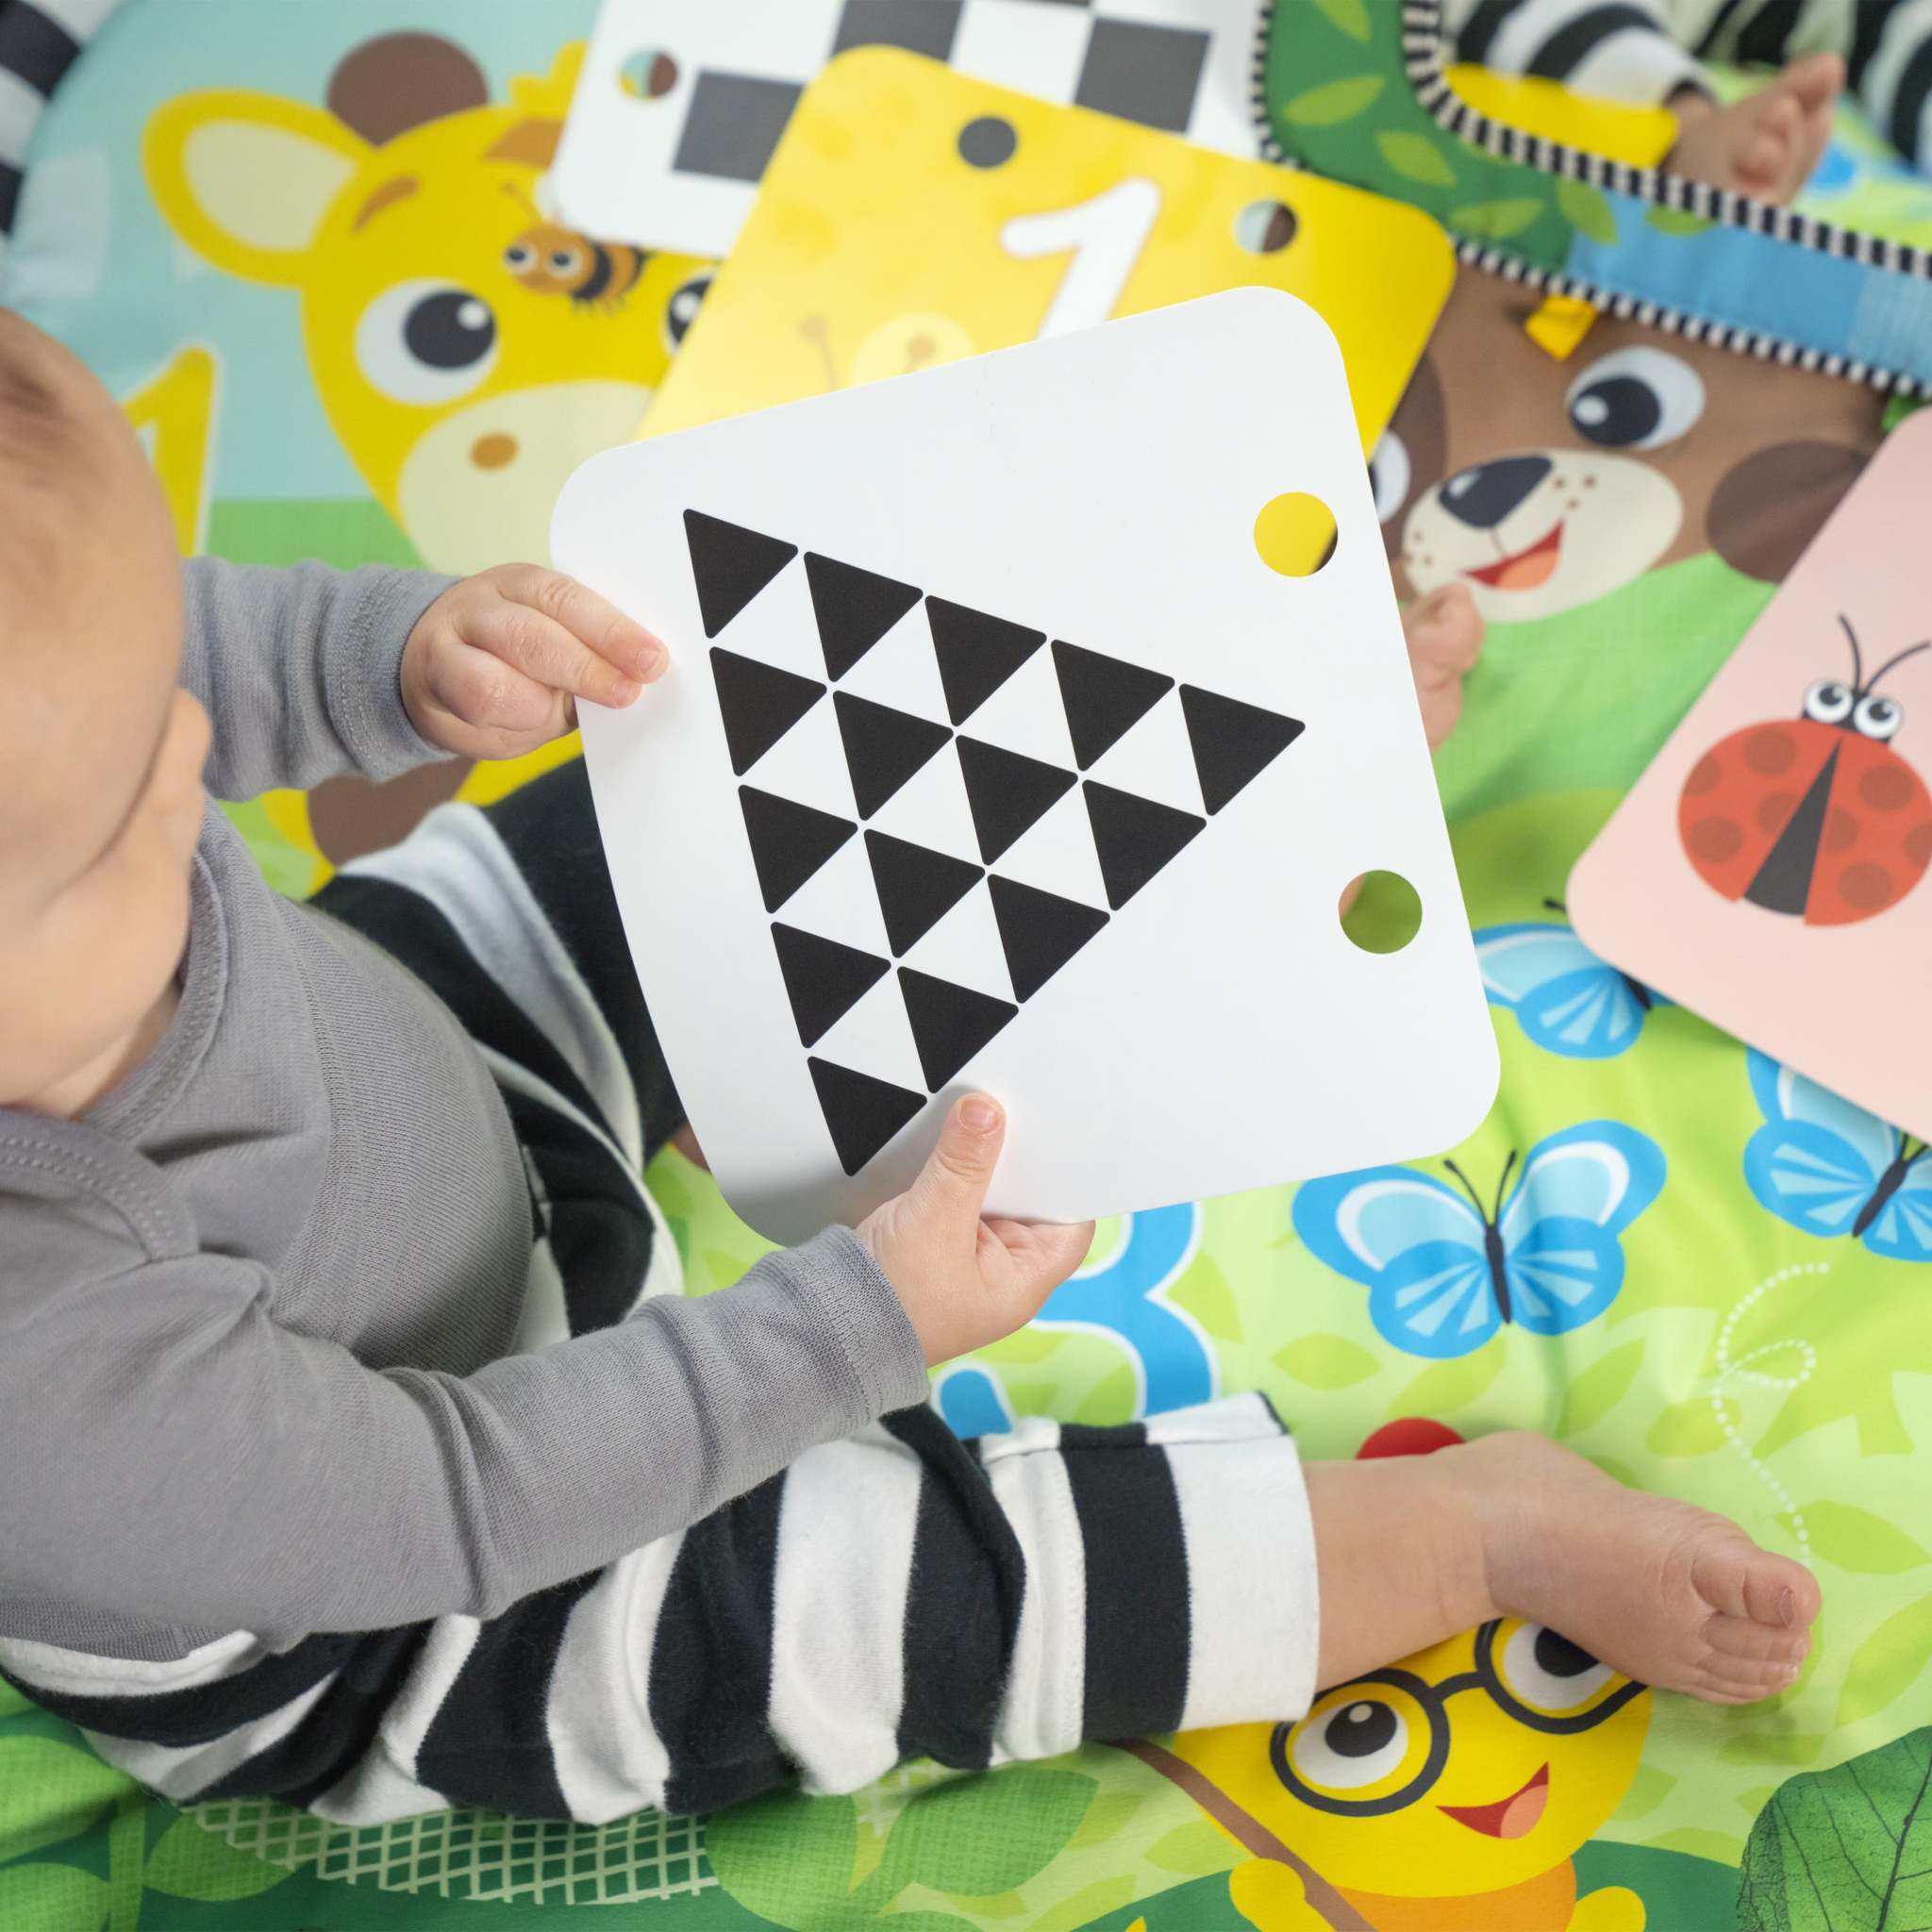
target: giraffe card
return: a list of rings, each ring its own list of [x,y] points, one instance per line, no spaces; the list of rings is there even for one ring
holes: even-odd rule
[[[860,1216],[912,1179],[953,1097],[981,1088],[1006,1104],[1012,1123],[992,1211],[1076,1220],[1407,1157],[1455,1143],[1482,1119],[1497,1083],[1497,1054],[1439,802],[1339,350],[1318,315],[1289,295],[1249,289],[599,455],[565,487],[552,530],[558,560],[668,640],[674,668],[639,706],[581,720],[599,821],[628,941],[678,1090],[728,1201],[763,1234],[787,1241]],[[1350,882],[1374,872],[1407,881],[1421,918],[1391,951],[1364,951],[1337,910]],[[1333,515],[1333,546],[1311,558],[1298,541],[1311,500]]]
[[[1033,98],[895,48],[870,47],[841,55],[804,93],[731,258],[721,269],[645,421],[654,435],[1006,347],[1237,286],[1277,287],[1313,305],[1340,341],[1364,450],[1374,445],[1412,375],[1453,284],[1454,256],[1444,231],[1418,209],[1307,174],[1223,154],[1114,116]]]
[[[1925,504],[1932,501],[1932,412],[1920,412],[1893,430],[1776,595],[1577,865],[1569,887],[1570,915],[1585,942],[1616,965],[1739,1036],[1816,1087],[1876,1114],[1896,1144],[1871,1174],[1814,1173],[1812,1189],[1842,1190],[1849,1217],[1862,1210],[1897,1165],[1887,1201],[1906,1183],[1925,1248],[1932,1252],[1932,1160],[1922,1158],[1932,1130],[1932,565],[1924,542]]]

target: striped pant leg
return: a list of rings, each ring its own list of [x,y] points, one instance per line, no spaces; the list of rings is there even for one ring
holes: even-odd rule
[[[1665,0],[1446,0],[1443,16],[1452,58],[1499,72],[1546,79],[1607,98],[1653,104],[1663,101],[1680,86],[1702,86],[1701,71],[1692,54],[1673,36],[1674,8]]]
[[[1850,82],[1875,125],[1901,155],[1922,168],[1932,160],[1932,0],[1850,0],[1854,10],[1848,57]]]
[[[796,1780],[814,1791],[852,1791],[912,1756],[967,1770],[1066,1752],[1082,1740],[1298,1715],[1312,1698],[1318,1631],[1313,1541],[1296,1451],[1264,1401],[1249,1395],[1111,1430],[1027,1422],[1009,1433],[962,1444],[926,1407],[808,1452],[784,1472],[688,1529],[486,1622],[451,1617],[408,1631],[313,1641],[285,1657],[265,1657],[237,1637],[175,1665],[122,1665],[15,1644],[0,1659],[38,1701],[92,1732],[104,1753],[175,1800],[272,1794],[349,1823],[374,1823],[452,1803],[601,1823],[647,1807],[706,1811]]]

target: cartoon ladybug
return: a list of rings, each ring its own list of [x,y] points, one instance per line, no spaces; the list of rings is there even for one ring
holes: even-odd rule
[[[1728,736],[1701,758],[1686,779],[1678,809],[1679,837],[1696,872],[1718,893],[1821,926],[1848,924],[1873,917],[1901,901],[1932,865],[1932,793],[1924,778],[1891,745],[1906,718],[1902,705],[1874,689],[1897,665],[1932,647],[1931,639],[1900,652],[1865,679],[1859,645],[1849,619],[1840,616],[1852,651],[1853,681],[1821,679],[1806,690],[1800,718],[1753,724]]]

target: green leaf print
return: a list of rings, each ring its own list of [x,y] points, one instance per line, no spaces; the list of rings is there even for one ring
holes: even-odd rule
[[[246,1898],[271,1889],[291,1875],[287,1870],[238,1851],[188,1818],[177,1818],[165,1831],[148,1857],[143,1875],[146,1887],[176,1897],[211,1902]]]
[[[1380,130],[1375,137],[1375,144],[1385,162],[1392,171],[1409,180],[1430,187],[1453,187],[1457,176],[1436,142],[1422,135],[1407,130]]]
[[[1591,240],[1605,245],[1614,245],[1618,239],[1617,224],[1611,206],[1602,192],[1588,185],[1565,177],[1555,184],[1557,206],[1564,218]]]
[[[858,1845],[857,1808],[849,1798],[816,1799],[789,1791],[727,1810],[707,1822],[706,1849],[721,1886],[735,1902],[779,1925],[806,1927],[840,1922],[847,1913]]]
[[[1284,1374],[1307,1387],[1324,1391],[1337,1391],[1352,1387],[1375,1375],[1379,1366],[1374,1357],[1359,1345],[1341,1337],[1329,1334],[1315,1334],[1299,1339],[1278,1351],[1271,1359]]]
[[[1029,1932],[1074,1932],[1127,1907],[1137,1899],[1139,1888],[1132,1877],[1117,1876],[1099,1880],[1054,1907],[1035,1922]]]
[[[1574,1376],[1569,1383],[1554,1433],[1560,1438],[1568,1438],[1591,1428],[1613,1409],[1628,1391],[1646,1352],[1646,1344],[1639,1341],[1618,1348]]]
[[[1932,1555],[1910,1536],[1885,1520],[1855,1506],[1822,1500],[1805,1507],[1802,1515],[1813,1550],[1840,1568],[1863,1574],[1897,1574],[1932,1562]]]
[[[1672,1458],[1705,1456],[1724,1446],[1726,1439],[1709,1397],[1698,1396],[1666,1407],[1657,1416],[1645,1435],[1646,1445],[1654,1456]],[[1736,1407],[1725,1400],[1724,1405],[1734,1425],[1737,1420]]]
[[[1646,225],[1667,236],[1687,237],[1701,233],[1715,225],[1711,220],[1685,210],[1662,207],[1652,207],[1645,215]]]
[[[1070,1419],[1079,1424],[1101,1426],[1118,1425],[1133,1419],[1137,1391],[1137,1384],[1133,1370],[1122,1364],[1105,1374],[1077,1404]]]
[[[1286,121],[1299,127],[1329,127],[1360,115],[1380,94],[1386,83],[1383,75],[1363,75],[1319,85],[1293,97],[1280,110]]]
[[[83,1749],[41,1737],[20,1736],[0,1739],[0,1862],[19,1857],[50,1844],[63,1841],[85,1832],[122,1791],[132,1789],[127,1779]],[[0,1927],[14,1923],[0,1915]]]
[[[0,1924],[12,1932],[98,1932],[108,1910],[108,1883],[94,1874],[59,1864],[44,1863],[0,1870]]]
[[[1193,1317],[1209,1335],[1224,1342],[1238,1343],[1242,1340],[1242,1327],[1236,1301],[1223,1270],[1211,1257],[1204,1254],[1197,1257],[1178,1281],[1165,1291],[1165,1298]]]
[[[1905,1932],[1932,1923],[1932,1730],[1919,1730],[1824,1772],[1807,1774],[1784,1783],[1757,1821],[1743,1854],[1738,1910],[1738,1932]]]
[[[1241,1855],[1228,1838],[1214,1825],[1201,1819],[1175,1827],[1146,1849],[1147,1860],[1161,1869],[1192,1876],[1228,1869]]]
[[[1004,1892],[1024,1884],[1055,1857],[1077,1829],[1096,1789],[1094,1779],[1083,1774],[1035,1768],[1012,1768],[994,1776],[938,1786],[916,1796],[896,1818],[878,1868],[865,1887],[893,1896],[913,1882],[941,1893],[969,1896]]]
[[[1451,211],[1449,218],[1451,225],[1468,233],[1490,240],[1505,240],[1532,225],[1544,210],[1544,203],[1533,198],[1509,198],[1474,204]]]
[[[1321,11],[1338,30],[1358,42],[1368,43],[1372,31],[1371,22],[1364,0],[1315,0]]]
[[[1453,1421],[1454,1412],[1475,1401],[1488,1390],[1503,1367],[1506,1353],[1498,1338],[1461,1359],[1437,1363],[1418,1374],[1390,1405],[1389,1417],[1418,1416],[1444,1422]]]
[[[1857,1723],[1890,1705],[1918,1680],[1932,1658],[1932,1596],[1921,1596],[1886,1619],[1864,1641],[1851,1657],[1836,1717],[1840,1726]]]

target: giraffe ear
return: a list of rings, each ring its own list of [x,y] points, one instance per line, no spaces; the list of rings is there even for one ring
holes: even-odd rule
[[[161,213],[182,241],[215,266],[242,278],[275,284],[297,284],[307,276],[308,254],[331,205],[373,150],[331,112],[300,102],[251,91],[223,90],[190,93],[165,103],[149,120],[142,142],[143,171]]]

